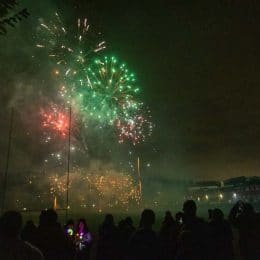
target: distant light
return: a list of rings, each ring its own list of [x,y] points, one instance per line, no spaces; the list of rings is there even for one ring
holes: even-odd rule
[[[223,199],[223,194],[221,192],[219,195],[220,200],[221,199]]]
[[[147,167],[150,167],[152,165],[149,163],[147,163]]]
[[[207,195],[205,195],[206,200],[210,199],[209,198],[209,196]]]
[[[23,208],[24,211],[28,210],[26,209],[28,208]]]
[[[237,198],[237,194],[236,193],[232,193],[234,194],[232,195],[235,200]]]
[[[197,200],[200,201],[200,197],[198,197]]]
[[[92,204],[93,209],[96,205],[94,204]]]

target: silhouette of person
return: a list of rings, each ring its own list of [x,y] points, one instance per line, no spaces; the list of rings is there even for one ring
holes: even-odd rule
[[[77,259],[89,259],[90,250],[92,243],[92,239],[93,241],[92,235],[90,232],[85,219],[79,219],[76,230],[76,239],[77,255]]]
[[[249,260],[260,259],[260,251],[259,247],[260,243],[260,220],[259,215],[255,213],[254,209],[251,204],[247,203],[243,203],[242,201],[238,201],[233,207],[230,212],[229,216],[229,220],[234,227],[238,229],[239,235],[239,241],[240,253],[244,260]]]
[[[114,219],[112,214],[107,214],[99,230],[98,242],[97,253],[97,259],[100,260],[114,260],[119,259],[120,252],[118,248],[118,241],[119,237],[118,234],[118,230],[114,223]]]
[[[58,218],[56,211],[52,209],[49,209],[42,212],[40,216],[40,223],[38,229],[38,244],[37,244],[42,251],[44,255],[46,260],[62,259],[66,260],[69,259],[73,259],[75,253],[71,241],[69,240],[60,224],[57,222]]]
[[[223,212],[219,209],[213,209],[211,213],[211,220],[209,223],[210,244],[211,242],[210,249],[210,255],[212,260],[217,259],[230,260],[234,259],[233,244],[232,245],[233,235],[232,230],[230,225],[225,219],[224,221],[224,216]]]
[[[131,217],[126,217],[125,219],[126,229],[126,233],[127,239],[128,241],[131,236],[135,231],[135,227],[133,225],[133,221]]]
[[[28,260],[26,259],[35,260],[40,260],[44,259],[43,255],[40,250],[32,245],[28,242],[21,240],[19,236],[22,226],[22,217],[20,213],[15,211],[8,211],[1,216],[0,221],[0,259],[17,260]]]
[[[179,228],[180,227],[183,225],[184,217],[184,213],[182,212],[177,212],[175,216],[176,222]]]
[[[122,260],[125,256],[127,252],[128,245],[130,237],[132,236],[135,231],[135,227],[133,226],[133,222],[131,218],[132,217],[128,217],[124,219],[120,221],[119,221],[118,225],[119,239],[119,243],[120,257]]]
[[[32,244],[32,245],[36,245],[37,243],[37,228],[32,220],[28,220],[30,221],[27,221],[21,232],[21,237],[23,240],[28,242]]]
[[[118,222],[118,247],[120,259],[123,259],[125,255],[128,243],[128,240],[126,236],[126,227],[127,225],[125,219],[123,219]]]
[[[213,210],[212,209],[208,209],[208,221],[211,221],[212,217]]]
[[[209,247],[208,243],[209,243],[208,239],[209,237],[207,224],[200,218],[196,216],[197,208],[196,203],[192,200],[186,200],[183,205],[183,224],[181,225],[179,239],[178,248],[177,259],[208,259],[208,251]]]
[[[128,259],[141,260],[152,260],[159,259],[160,245],[159,240],[156,234],[153,230],[152,228],[155,222],[155,213],[150,209],[145,209],[142,213],[139,228],[133,235],[129,242],[128,257]]]
[[[172,216],[171,212],[170,211],[166,211],[165,216],[160,229],[159,236],[161,248],[161,257],[164,259],[174,259],[176,254],[177,247],[178,227],[176,222]]]

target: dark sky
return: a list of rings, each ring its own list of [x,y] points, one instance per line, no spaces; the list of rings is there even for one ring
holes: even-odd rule
[[[179,177],[194,177],[200,179],[219,179],[242,175],[259,175],[260,135],[260,106],[259,97],[260,75],[258,71],[260,63],[259,47],[260,33],[260,3],[255,1],[132,1],[50,1],[42,3],[35,1],[23,1],[31,13],[31,21],[56,10],[60,10],[67,14],[68,19],[79,16],[86,16],[98,26],[103,33],[111,52],[116,54],[126,61],[135,71],[143,90],[142,95],[146,103],[151,109],[154,122],[156,126],[148,145],[143,149],[143,157],[152,164],[151,176],[158,175],[167,179]],[[33,22],[28,21],[29,25],[34,26]]]
[[[119,1],[115,4],[109,0],[106,4],[92,4],[93,10],[100,10],[100,16],[101,23],[114,50],[127,59],[136,70],[144,88],[144,97],[152,109],[153,116],[156,127],[153,137],[154,144],[158,148],[160,160],[156,161],[158,174],[169,176],[195,176],[199,178],[220,178],[241,175],[259,175],[260,133],[260,111],[259,94],[260,76],[257,70],[260,64],[259,60],[260,20],[260,4],[255,1],[132,1],[128,4],[124,1]]]

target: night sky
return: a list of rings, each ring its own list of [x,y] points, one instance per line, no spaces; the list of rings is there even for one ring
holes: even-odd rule
[[[98,27],[104,36],[110,53],[120,56],[135,71],[142,89],[142,97],[151,110],[155,128],[152,136],[143,146],[138,148],[144,161],[152,164],[145,178],[173,179],[178,178],[220,179],[244,175],[259,175],[260,135],[260,106],[259,97],[260,75],[257,70],[260,66],[259,42],[260,38],[260,4],[256,1],[107,1],[67,1],[21,1],[21,6],[26,6],[31,14],[27,21],[22,22],[14,29],[10,29],[7,36],[0,38],[1,100],[3,105],[0,124],[1,132],[0,146],[6,150],[8,109],[13,101],[21,102],[17,95],[22,97],[22,106],[29,112],[28,103],[36,102],[39,86],[35,86],[38,80],[48,72],[35,67],[31,60],[31,53],[38,19],[58,10],[72,23],[78,16],[87,16],[94,25]],[[25,144],[19,144],[19,157],[24,159],[30,165],[31,161],[23,148]],[[1,157],[1,170],[3,170],[4,157],[4,153]],[[35,152],[36,147],[29,149],[31,153]],[[35,122],[31,122],[32,128]]]

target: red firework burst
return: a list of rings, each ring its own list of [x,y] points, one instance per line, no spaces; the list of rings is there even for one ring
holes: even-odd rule
[[[57,132],[63,137],[65,137],[67,135],[69,127],[69,118],[68,113],[65,109],[65,111],[54,104],[51,104],[49,109],[43,110],[42,109],[41,113],[43,120],[43,124],[42,122],[43,127],[53,131]]]

